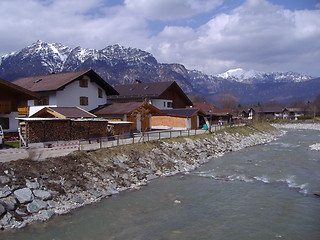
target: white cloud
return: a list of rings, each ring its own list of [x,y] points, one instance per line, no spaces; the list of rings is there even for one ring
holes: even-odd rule
[[[130,46],[137,42],[142,46],[147,39],[146,20],[137,14],[129,13],[124,7],[116,6],[107,8],[103,4],[104,0],[88,0],[84,1],[72,0],[68,1],[62,0],[41,1],[39,0],[2,0],[0,3],[0,33],[2,37],[2,51],[8,49],[17,50],[40,39],[49,42],[60,42],[72,47],[76,46],[102,48],[112,44],[117,43]],[[7,52],[1,52],[2,55]]]
[[[215,14],[206,22],[197,28],[188,27],[185,21],[183,26],[168,25],[173,21],[164,21],[168,26],[157,25],[161,32],[155,33],[151,26],[162,23],[160,19],[169,20],[188,17],[192,21],[195,14],[206,12],[206,17],[210,14],[210,10],[217,8],[222,0],[127,0],[122,5],[106,6],[106,0],[88,0],[84,1],[72,0],[0,0],[0,20],[1,50],[0,55],[21,49],[39,39],[50,43],[59,42],[71,47],[77,46],[100,49],[116,43],[129,47],[136,47],[150,51],[159,61],[168,63],[172,62],[184,64],[187,68],[201,70],[207,73],[215,74],[233,68],[254,69],[264,71],[295,71],[320,76],[318,62],[320,55],[320,10],[308,10],[294,11],[272,4],[265,0],[247,0],[240,6],[228,12]],[[148,18],[159,20],[149,22]]]
[[[241,67],[245,69],[254,69],[266,71],[289,71],[289,70],[312,74],[319,73],[317,69],[317,60],[320,56],[320,11],[316,10],[292,11],[286,10],[279,6],[275,6],[264,0],[248,0],[241,6],[228,14],[220,14],[214,17],[208,22],[187,37],[180,39],[172,35],[166,34],[168,27],[159,35],[159,41],[167,43],[164,52],[162,46],[158,41],[153,47],[156,54],[161,56],[161,60],[166,62],[170,61],[173,62],[180,61],[190,68],[200,69],[208,73],[213,73],[222,72],[230,68]],[[182,30],[175,29],[176,35],[180,34]],[[176,44],[167,45],[173,42]],[[182,57],[179,53],[184,53]],[[162,36],[166,36],[165,40]]]
[[[223,0],[160,0],[162,1],[156,0],[125,0],[125,4],[128,9],[136,13],[142,14],[144,16],[149,19],[153,19],[168,20],[191,17],[192,16],[203,12],[207,12],[215,8],[221,4]]]

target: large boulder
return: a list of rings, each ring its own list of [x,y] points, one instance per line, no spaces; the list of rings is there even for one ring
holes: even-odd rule
[[[43,190],[33,190],[33,193],[36,198],[43,200],[48,200],[52,199],[52,194],[50,192]]]
[[[35,213],[40,211],[38,210],[45,209],[47,207],[47,203],[45,201],[37,199],[36,199],[31,202],[32,203],[27,204],[27,209],[29,213]]]
[[[7,196],[9,197],[1,198],[0,200],[0,204],[2,204],[6,209],[6,210],[10,211],[15,210],[17,206],[17,202],[16,198],[12,196]]]
[[[29,188],[21,188],[23,189],[19,189],[15,191],[14,192],[15,197],[17,198],[19,202],[23,204],[26,203],[33,201],[34,197],[33,193],[32,192]]]
[[[1,217],[6,213],[6,209],[1,203],[0,205],[0,217]]]
[[[4,188],[0,188],[0,198],[3,198],[8,196],[12,193],[9,187],[7,186],[2,187]]]

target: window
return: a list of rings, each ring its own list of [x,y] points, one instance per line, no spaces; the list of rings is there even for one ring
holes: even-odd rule
[[[38,99],[34,100],[34,105],[36,106],[40,106],[49,105],[49,96],[41,96],[40,99]]]
[[[83,88],[87,88],[88,86],[88,79],[80,79],[79,82],[79,86]]]
[[[87,106],[88,104],[88,97],[82,96],[80,98],[80,105],[83,106]]]
[[[172,108],[173,107],[173,103],[171,102],[167,102],[167,106],[168,108]]]
[[[98,98],[103,98],[103,93],[102,89],[98,88]]]
[[[9,118],[0,118],[0,125],[1,125],[3,129],[9,129]]]

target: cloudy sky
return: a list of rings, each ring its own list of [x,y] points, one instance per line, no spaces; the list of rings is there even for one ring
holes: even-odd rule
[[[126,47],[133,47],[148,51],[154,55],[160,63],[183,63],[188,69],[196,69],[209,74],[217,74],[232,68],[242,68],[247,70],[272,71],[292,71],[320,77],[320,0],[87,0],[83,1],[75,0],[0,0],[0,55],[19,50],[39,40],[51,43],[58,42],[70,47],[80,46],[86,48],[92,48],[101,49],[109,45],[117,43]]]

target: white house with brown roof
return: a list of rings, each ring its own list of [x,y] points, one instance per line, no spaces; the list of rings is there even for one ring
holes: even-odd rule
[[[29,110],[29,115],[32,115],[44,107],[79,107],[85,110],[89,111],[96,108],[100,105],[107,104],[107,95],[118,95],[117,91],[96,73],[92,70],[60,73],[38,76],[32,76],[16,79],[13,83],[29,90],[35,92],[41,96],[38,100],[28,102]]]

